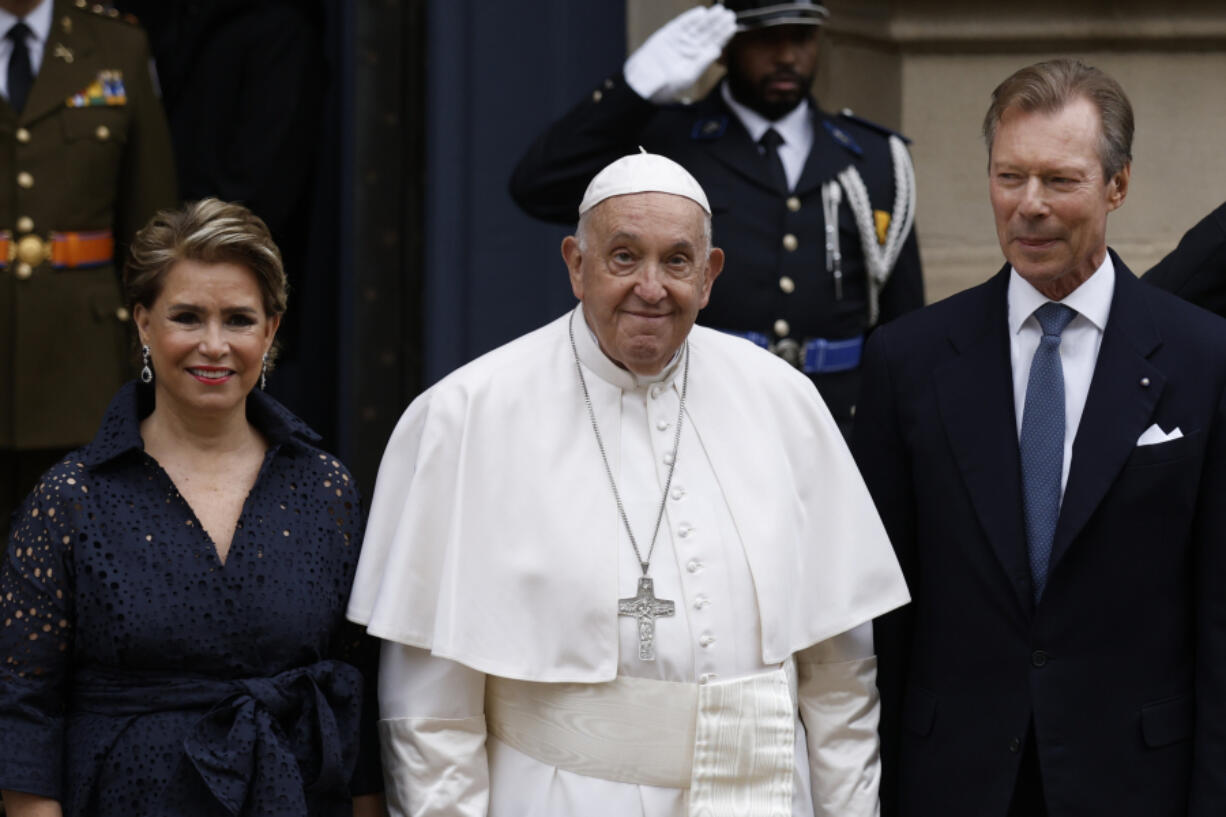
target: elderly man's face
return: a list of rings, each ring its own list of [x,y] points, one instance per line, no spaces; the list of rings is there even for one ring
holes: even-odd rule
[[[997,129],[990,152],[989,187],[999,241],[1005,256],[1022,277],[1049,298],[1060,301],[1091,276],[1106,256],[1106,215],[1124,202],[1129,178],[1128,166],[1110,180],[1104,178],[1098,147],[1101,127],[1098,109],[1086,98],[1076,98],[1055,113],[1026,112],[1013,108],[1006,110]]]
[[[818,54],[818,27],[811,25],[776,25],[737,34],[727,46],[722,59],[728,70],[728,83],[735,99],[770,120],[776,120],[789,112],[807,97],[815,77]]]
[[[572,235],[563,241],[562,250],[575,296],[583,302],[585,316],[606,356],[638,375],[658,374],[685,341],[700,309],[707,304],[712,284],[722,269],[724,256],[720,249],[708,249],[704,228],[705,212],[691,199],[669,194],[652,192],[611,197],[588,213],[585,247]]]

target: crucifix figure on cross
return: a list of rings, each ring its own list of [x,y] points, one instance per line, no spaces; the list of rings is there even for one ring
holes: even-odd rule
[[[618,616],[630,616],[635,618],[637,622],[639,645],[639,659],[645,661],[655,661],[654,640],[655,618],[673,616],[675,612],[675,603],[670,600],[657,599],[654,595],[653,582],[651,578],[644,576],[639,579],[637,594],[633,597],[618,599]]]

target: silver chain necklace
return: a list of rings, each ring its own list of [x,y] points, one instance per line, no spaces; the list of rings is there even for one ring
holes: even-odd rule
[[[643,574],[638,580],[638,591],[635,596],[618,600],[618,614],[635,618],[638,626],[639,658],[645,661],[655,661],[654,640],[655,618],[673,616],[675,612],[675,603],[670,600],[658,599],[654,596],[653,581],[648,575],[651,560],[664,513],[676,465],[688,386],[688,340],[683,352],[683,375],[680,401],[670,465],[646,559],[644,559],[631,528],[605,449],[584,375],[574,335],[574,311],[568,324],[569,336],[579,381],[595,437],[620,516]]]

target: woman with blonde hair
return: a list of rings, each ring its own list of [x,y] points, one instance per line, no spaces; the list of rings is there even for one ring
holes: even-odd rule
[[[281,256],[262,221],[240,205],[208,199],[157,215],[135,238],[123,284],[141,342],[141,377],[118,391],[94,439],[48,471],[14,518],[0,580],[0,784],[9,815],[282,815],[331,817],[378,813],[380,783],[371,693],[362,672],[370,666],[368,642],[343,620],[361,538],[361,507],[354,480],[340,462],[316,446],[318,436],[262,390],[288,291]]]

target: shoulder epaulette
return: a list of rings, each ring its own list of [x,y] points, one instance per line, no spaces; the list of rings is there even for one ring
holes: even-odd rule
[[[903,134],[895,130],[875,122],[856,115],[848,108],[843,108],[838,115],[841,119],[844,119],[866,128],[887,137],[892,136],[896,136],[901,139],[907,144],[911,144],[911,140]]]
[[[132,25],[140,25],[138,20],[133,14],[124,14],[109,3],[90,2],[89,0],[74,0],[73,5],[78,10],[99,17],[116,20]]]

